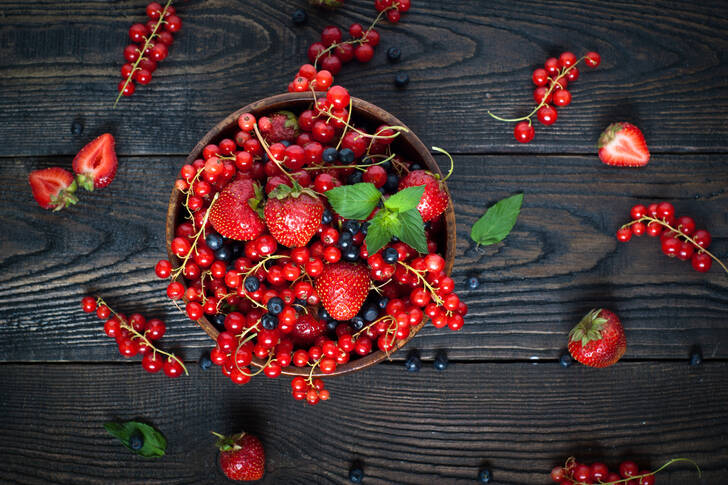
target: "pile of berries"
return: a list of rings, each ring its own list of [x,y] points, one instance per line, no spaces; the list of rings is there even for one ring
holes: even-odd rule
[[[146,319],[143,315],[136,313],[130,315],[128,319],[125,315],[116,313],[100,298],[88,296],[82,299],[81,303],[83,311],[89,313],[95,313],[101,320],[105,320],[104,329],[106,335],[116,340],[120,354],[127,358],[142,354],[142,368],[149,373],[155,373],[161,370],[169,377],[179,377],[183,372],[187,375],[187,371],[181,360],[172,354],[161,350],[152,343],[162,339],[167,327],[161,319]]]
[[[156,2],[149,3],[146,8],[146,13],[149,19],[146,23],[137,23],[132,25],[129,30],[129,37],[133,43],[126,46],[124,50],[124,58],[128,62],[121,67],[121,80],[118,86],[119,94],[116,99],[117,103],[121,96],[131,96],[135,91],[135,82],[145,85],[152,81],[152,73],[157,69],[157,63],[165,59],[168,55],[168,50],[174,40],[173,34],[180,31],[182,24],[180,17],[176,15],[175,7],[171,5],[172,0],[168,0],[164,6]]]
[[[553,106],[564,107],[569,105],[572,97],[567,88],[568,84],[577,80],[579,76],[578,64],[583,61],[590,67],[595,68],[600,64],[601,58],[597,52],[590,52],[578,59],[572,52],[563,52],[559,58],[552,57],[546,60],[544,68],[538,68],[532,72],[532,80],[536,88],[533,95],[536,106],[528,115],[519,118],[507,119],[499,117],[488,111],[490,116],[500,121],[511,122],[517,122],[513,132],[516,140],[522,143],[529,143],[534,137],[535,133],[531,118],[535,115],[541,123],[548,126],[554,123],[557,119],[557,109]]]
[[[406,128],[389,126],[368,127],[350,120],[348,91],[335,85],[319,100],[313,92],[311,107],[297,114],[277,111],[258,118],[247,112],[238,117],[239,131],[204,148],[202,158],[182,167],[175,187],[182,191],[187,218],[178,221],[170,251],[182,261],[177,268],[164,259],[154,268],[158,277],[171,279],[166,292],[174,301],[184,297],[187,317],[197,321],[206,316],[220,332],[210,357],[234,383],[243,384],[258,372],[275,378],[289,365],[309,368],[308,376],[292,380],[293,397],[314,404],[330,396],[318,376],[334,373],[338,366],[378,349],[390,354],[429,316],[436,327],[462,328],[468,308],[453,291],[455,282],[445,273],[443,214],[450,201],[440,177],[424,170],[418,163],[406,160],[393,151],[393,140]],[[385,216],[400,237],[384,229],[381,223]],[[251,372],[251,364],[262,368]]]
[[[696,224],[692,217],[686,216],[676,217],[674,206],[668,202],[659,202],[646,206],[639,204],[632,207],[630,213],[632,221],[620,227],[616,234],[617,239],[622,242],[628,242],[633,236],[641,236],[645,233],[653,237],[661,236],[661,248],[663,253],[669,257],[675,257],[684,261],[690,260],[693,268],[699,272],[707,272],[710,268],[714,259],[727,273],[728,268],[715,256],[708,249],[711,243],[711,234],[706,230],[702,229],[696,230]]]
[[[676,462],[686,462],[694,465],[700,475],[700,469],[692,460],[681,458],[671,459],[655,471],[639,470],[638,466],[634,461],[626,460],[621,462],[616,471],[610,471],[606,464],[599,462],[587,464],[577,462],[573,456],[566,460],[565,465],[553,468],[550,475],[552,480],[560,485],[588,485],[593,484],[614,485],[618,484],[631,485],[653,485],[657,482],[654,475]]]

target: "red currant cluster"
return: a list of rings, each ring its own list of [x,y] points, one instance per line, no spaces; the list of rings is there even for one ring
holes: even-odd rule
[[[699,272],[707,272],[710,268],[714,259],[728,273],[726,266],[715,256],[708,249],[711,243],[711,234],[705,229],[696,230],[695,220],[688,216],[675,217],[675,210],[673,205],[667,202],[651,203],[648,207],[641,204],[636,205],[631,208],[632,221],[622,226],[616,233],[617,239],[622,242],[630,241],[632,235],[641,236],[645,233],[652,237],[661,236],[661,248],[663,253],[669,257],[675,257],[684,261],[690,260],[694,269]]]
[[[375,9],[379,12],[385,12],[388,20],[392,23],[398,23],[401,18],[401,14],[409,11],[411,4],[411,0],[374,0]]]
[[[165,352],[154,346],[152,342],[160,340],[166,331],[166,327],[163,321],[159,319],[147,319],[139,313],[134,313],[127,319],[125,315],[116,313],[100,298],[88,296],[83,298],[81,303],[84,312],[91,313],[95,312],[100,320],[105,320],[104,329],[106,335],[116,340],[120,354],[127,358],[133,357],[139,354],[143,355],[142,362],[143,369],[150,373],[155,373],[161,370],[169,377],[179,377],[183,372],[187,375],[187,371],[181,360],[173,354]]]
[[[563,52],[558,59],[554,57],[547,59],[543,68],[535,69],[532,75],[532,80],[536,87],[534,91],[534,100],[537,105],[528,115],[513,119],[506,119],[497,116],[488,111],[490,116],[500,121],[511,122],[517,122],[513,132],[516,140],[522,143],[528,143],[534,138],[535,132],[531,119],[535,114],[541,123],[548,126],[554,123],[557,119],[557,110],[552,106],[564,107],[569,105],[572,97],[567,88],[568,84],[575,81],[579,78],[579,71],[576,66],[583,60],[589,67],[595,68],[600,64],[601,58],[597,52],[590,52],[578,59],[572,52]]]
[[[184,298],[186,315],[195,321],[207,316],[220,331],[210,357],[234,383],[244,384],[260,372],[273,379],[287,366],[309,367],[308,378],[295,378],[292,397],[314,404],[330,396],[314,373],[330,374],[351,359],[370,354],[376,348],[389,353],[429,316],[436,327],[462,328],[468,308],[453,291],[454,282],[445,272],[445,260],[439,253],[444,227],[443,213],[450,200],[440,181],[416,163],[406,160],[392,152],[392,142],[405,128],[381,125],[370,132],[352,121],[349,92],[335,85],[318,100],[314,91],[312,105],[297,115],[283,111],[258,118],[247,112],[238,118],[239,131],[202,149],[202,158],[182,167],[175,187],[183,193],[188,217],[177,224],[170,251],[182,260],[177,269],[167,260],[158,261],[154,271],[160,278],[171,278],[166,294],[175,301]],[[384,240],[383,247],[370,255],[365,240],[370,220],[380,209],[373,205],[360,220],[341,217],[326,200],[326,192],[337,187],[368,182],[377,196],[389,197],[410,186],[426,186],[420,205],[413,209],[424,219],[423,256],[398,239]],[[308,216],[296,222],[294,234],[281,235],[277,222],[271,220],[272,207],[289,203],[286,217],[298,217],[304,209],[298,206],[305,200],[320,208],[311,219],[311,235],[306,239],[297,239],[309,226]],[[241,195],[244,205],[226,213],[232,191],[248,183],[257,187]],[[297,190],[302,195],[278,199],[281,189]],[[252,210],[260,204],[266,211]],[[330,304],[332,291],[337,301]],[[251,365],[261,368],[252,372]]]
[[[618,484],[629,485],[653,485],[657,482],[654,475],[676,462],[686,462],[694,465],[700,474],[700,469],[691,459],[679,458],[670,460],[653,472],[644,470],[640,471],[638,465],[633,461],[626,460],[621,462],[618,467],[618,472],[611,471],[604,463],[598,462],[590,465],[577,462],[574,457],[569,457],[563,466],[558,466],[552,469],[550,476],[552,480],[560,485],[588,485],[593,484],[614,485]]]
[[[132,25],[129,30],[129,37],[133,43],[128,45],[124,50],[124,57],[127,63],[122,66],[121,73],[122,79],[118,86],[119,94],[116,99],[117,103],[121,96],[131,96],[135,91],[135,81],[144,86],[152,81],[152,73],[157,69],[157,62],[164,60],[168,54],[168,49],[174,41],[173,34],[181,29],[182,23],[174,8],[171,4],[173,0],[168,0],[164,7],[155,1],[147,4],[146,11],[149,21]]]

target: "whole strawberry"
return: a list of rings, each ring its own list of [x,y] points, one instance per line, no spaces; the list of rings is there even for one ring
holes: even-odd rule
[[[239,481],[249,481],[258,480],[263,477],[265,464],[265,456],[264,449],[260,441],[257,437],[243,432],[227,437],[213,432],[213,434],[219,438],[216,445],[220,451],[219,462],[221,468],[223,472],[229,479]]]
[[[81,149],[75,157],[72,163],[73,170],[77,175],[77,180],[79,185],[89,191],[93,191],[96,188],[102,188],[108,186],[113,180],[115,176],[118,163],[115,151],[115,140],[111,134],[107,133],[96,138]]]
[[[293,142],[300,133],[297,116],[289,111],[280,111],[271,115],[262,117],[258,121],[258,126],[263,136],[267,142],[271,144],[283,141]]]
[[[60,210],[72,204],[76,204],[79,201],[75,194],[77,188],[77,184],[73,174],[63,168],[57,167],[52,167],[47,169],[35,170],[29,174],[29,182],[33,196],[38,204],[45,209],[52,209],[56,211]]]
[[[608,165],[624,167],[640,167],[646,165],[650,159],[650,155],[644,136],[638,127],[626,122],[612,123],[606,128],[600,136],[598,143],[599,151],[599,156],[602,162]]]
[[[421,215],[424,222],[434,219],[446,210],[449,200],[448,194],[441,181],[429,172],[422,170],[415,170],[403,177],[399,184],[399,190],[411,187],[425,185],[424,192],[417,207]]]
[[[333,319],[341,321],[349,320],[358,313],[367,296],[371,282],[367,268],[360,264],[340,262],[332,264],[325,265],[324,270],[315,282],[315,288],[323,306]]]
[[[606,309],[593,309],[570,331],[568,349],[572,356],[578,361],[585,365],[598,368],[610,366],[617,362],[624,355],[626,348],[626,340],[624,330],[617,315]]]
[[[264,231],[265,226],[256,208],[262,196],[259,186],[249,179],[235,180],[226,185],[212,205],[209,216],[209,220],[216,231],[221,235],[227,238],[243,241],[253,240]]]
[[[324,209],[324,205],[320,198],[312,190],[302,188],[298,183],[294,183],[294,188],[284,184],[278,185],[270,194],[264,210],[264,219],[272,236],[281,244],[289,248],[305,246],[316,233],[320,225]]]

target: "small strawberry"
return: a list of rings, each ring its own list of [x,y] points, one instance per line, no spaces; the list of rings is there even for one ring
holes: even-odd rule
[[[243,241],[253,240],[264,231],[265,226],[257,210],[262,196],[259,186],[249,179],[235,180],[224,187],[212,205],[209,220],[216,231],[221,235],[227,238]]]
[[[626,122],[613,123],[609,125],[600,136],[598,141],[599,155],[602,162],[608,165],[624,167],[640,167],[646,165],[650,158],[650,154],[646,142],[642,133],[638,127]]]
[[[258,126],[263,136],[267,142],[271,144],[283,141],[293,142],[299,134],[299,128],[297,116],[289,111],[279,111],[271,115],[262,117],[258,121]]]
[[[571,331],[569,335],[570,339],[568,345],[569,352],[578,361],[585,365],[598,368],[610,366],[617,362],[624,355],[626,348],[626,340],[624,330],[617,315],[606,309],[594,309],[587,314]]]
[[[263,446],[259,439],[251,434],[247,434],[243,432],[227,437],[217,433],[212,434],[219,438],[216,445],[220,451],[219,462],[221,468],[223,472],[229,479],[237,481],[249,481],[258,480],[262,478],[264,474],[265,462],[265,454]]]
[[[326,333],[326,326],[324,322],[317,318],[309,314],[303,314],[298,319],[294,325],[289,335],[294,344],[298,347],[307,349],[314,344],[315,340]]]
[[[281,184],[271,191],[264,209],[264,216],[265,222],[271,234],[279,243],[287,247],[304,247],[316,233],[320,226],[324,209],[324,205],[320,198],[312,190],[302,188],[297,182],[291,187],[285,184]]]
[[[327,264],[319,277],[315,280],[315,288],[323,306],[333,319],[341,321],[349,320],[358,313],[368,294],[371,281],[366,267],[360,264],[340,262],[332,264]]]
[[[63,168],[55,167],[34,171],[29,174],[29,182],[33,196],[37,202],[42,208],[57,211],[78,202],[75,192],[77,188],[77,184],[73,174]]]
[[[72,163],[73,170],[77,175],[78,184],[86,190],[91,191],[95,188],[102,188],[108,186],[113,180],[116,173],[118,163],[114,147],[116,142],[111,134],[107,133],[96,138],[81,149],[75,157]]]
[[[425,185],[423,194],[417,207],[421,215],[424,222],[432,220],[444,212],[448,205],[449,201],[448,194],[439,178],[429,172],[422,170],[415,170],[403,177],[399,184],[399,190],[411,187]]]

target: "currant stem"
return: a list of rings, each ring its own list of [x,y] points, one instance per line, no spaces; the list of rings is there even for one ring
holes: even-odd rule
[[[399,260],[398,263],[410,271],[417,275],[418,279],[422,282],[425,287],[431,294],[432,299],[439,306],[443,306],[443,301],[441,297],[437,294],[435,289],[429,283],[424,276],[420,272],[409,265]]]
[[[633,480],[638,481],[643,478],[655,475],[661,471],[675,463],[682,462],[686,462],[694,465],[698,472],[698,478],[701,478],[702,474],[701,469],[695,461],[685,458],[676,458],[670,460],[655,470],[645,474],[632,476],[627,478],[609,482],[599,482],[600,485],[615,485],[629,482]],[[567,477],[567,479],[571,481],[573,485],[590,485],[588,483],[574,480],[573,478]]]
[[[183,271],[190,257],[195,250],[200,237],[200,235],[204,237],[205,229],[211,210],[218,197],[219,193],[216,193],[213,198],[206,212],[200,227],[195,235],[194,240],[188,252],[182,262],[180,266],[172,272],[171,278],[173,281],[176,280]]]
[[[256,122],[253,126],[257,137],[264,149],[268,156],[289,179],[294,185],[298,182],[293,178],[291,174],[286,171],[281,164],[271,153],[268,145],[261,135]]]
[[[348,116],[346,122],[346,124],[342,133],[336,146],[336,150],[338,151],[340,147],[344,137],[345,136],[348,129],[350,120],[351,120],[353,103],[353,99],[350,95],[349,103]]]
[[[454,169],[454,162],[452,156],[445,150],[441,148],[434,146],[433,145],[432,149],[441,153],[445,154],[448,158],[450,162],[450,167],[448,172],[446,176],[442,180],[443,182],[447,180],[452,174]]]

